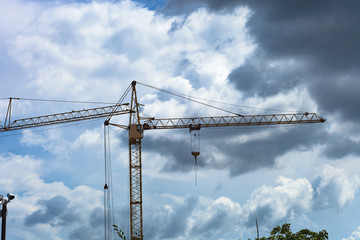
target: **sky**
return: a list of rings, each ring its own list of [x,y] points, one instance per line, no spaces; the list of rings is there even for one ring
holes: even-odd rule
[[[202,100],[211,105],[244,115],[305,112],[315,112],[326,119],[326,123],[268,127],[229,127],[200,130],[200,155],[198,159],[197,184],[195,184],[194,159],[191,155],[191,137],[188,130],[163,130],[145,131],[142,143],[144,239],[255,239],[257,219],[260,235],[266,237],[274,226],[289,222],[294,232],[306,228],[315,231],[328,230],[329,239],[360,240],[360,161],[360,132],[358,125],[360,118],[359,44],[360,40],[358,1],[310,1],[162,0],[0,0],[0,124],[4,123],[9,97],[24,98],[13,102],[11,120],[101,106],[92,102],[116,103],[133,80]],[[8,204],[7,238],[23,240],[42,239],[100,239],[104,237],[103,214],[104,158],[103,119],[89,121],[0,133],[0,194],[12,193],[17,197]],[[127,131],[111,126],[110,131],[115,223],[128,234],[129,195]],[[138,84],[137,89],[142,115],[148,117],[177,117],[222,116],[228,113],[191,102]],[[127,115],[112,118],[113,123],[128,124]],[[27,99],[69,100],[83,103],[27,100]]]

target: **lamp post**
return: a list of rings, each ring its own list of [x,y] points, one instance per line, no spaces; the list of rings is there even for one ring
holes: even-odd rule
[[[7,208],[7,203],[14,199],[16,197],[13,194],[9,193],[7,195],[8,198],[6,200],[1,194],[0,197],[0,203],[2,206],[1,214],[2,222],[1,236],[1,240],[5,240],[6,236],[6,226]]]

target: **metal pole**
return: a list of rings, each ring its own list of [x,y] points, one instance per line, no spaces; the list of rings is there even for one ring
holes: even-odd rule
[[[5,233],[6,235],[6,224],[7,202],[6,200],[3,201],[2,210],[2,227],[1,236],[1,240],[5,240],[6,236]]]

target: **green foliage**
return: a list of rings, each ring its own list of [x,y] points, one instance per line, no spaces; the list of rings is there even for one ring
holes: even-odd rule
[[[277,226],[273,228],[273,230],[269,233],[271,234],[268,238],[264,237],[263,237],[258,240],[327,240],[328,238],[328,233],[325,229],[319,232],[314,232],[307,229],[303,229],[299,231],[296,233],[292,233],[289,223],[286,223],[281,226]]]
[[[121,239],[126,240],[127,239],[124,232],[120,229],[119,229],[117,225],[113,225],[114,229],[114,230]]]
[[[277,226],[273,228],[274,229],[270,232],[270,236],[268,238],[264,237],[262,237],[258,239],[255,238],[255,240],[328,240],[328,233],[325,229],[319,232],[314,232],[307,229],[303,229],[299,231],[296,233],[292,233],[290,226],[292,226],[288,223],[286,223],[281,226]],[[117,225],[113,225],[114,229],[114,230],[121,239],[125,240],[127,239],[124,232],[120,229],[119,229]],[[136,238],[139,239],[143,239],[143,236],[140,236],[140,234],[137,234]]]
[[[127,239],[125,234],[124,231],[123,231],[120,229],[119,228],[117,225],[113,225],[114,229],[114,230],[121,239],[125,240]],[[139,232],[137,232],[133,238],[133,239],[137,239],[141,240],[145,237]]]

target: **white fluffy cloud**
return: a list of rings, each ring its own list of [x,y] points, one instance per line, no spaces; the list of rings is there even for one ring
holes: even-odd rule
[[[324,165],[326,166],[322,166],[317,177],[314,182],[314,189],[316,204],[317,205],[324,208],[331,207],[337,207],[341,208],[348,204],[353,200],[356,193],[360,184],[360,180],[358,176],[349,177],[343,169],[336,168],[329,165]]]
[[[360,227],[358,227],[357,230],[356,230],[353,232],[352,232],[351,236],[347,238],[343,238],[342,240],[360,240]]]
[[[9,51],[11,57],[27,70],[31,78],[24,84],[28,89],[45,98],[92,99],[117,99],[132,80],[149,83],[161,87],[188,92],[191,89],[198,97],[202,97],[232,101],[236,95],[233,89],[224,84],[228,75],[234,67],[242,63],[253,47],[245,29],[248,9],[240,8],[230,14],[213,14],[201,9],[187,17],[163,17],[128,0],[114,3],[69,4],[49,6],[45,8],[37,7],[38,15],[28,23],[26,30],[11,39]],[[170,101],[169,105],[174,108],[178,103]],[[206,88],[196,89],[203,85],[209,86]],[[175,84],[171,84],[173,78]]]
[[[270,230],[277,224],[281,224],[285,222],[295,222],[299,220],[307,219],[307,215],[313,212],[326,208],[338,209],[344,207],[344,203],[350,203],[353,199],[353,194],[358,190],[359,184],[351,184],[350,180],[357,180],[356,176],[351,177],[342,169],[336,168],[328,165],[324,165],[321,172],[315,177],[315,181],[304,178],[293,179],[280,176],[272,185],[264,185],[254,190],[243,206],[232,199],[222,196],[215,199],[203,197],[198,198],[191,197],[183,198],[171,195],[170,199],[175,200],[164,208],[150,214],[154,216],[145,223],[145,228],[151,229],[148,234],[155,238],[163,234],[168,233],[167,237],[171,239],[185,239],[191,236],[200,239],[206,239],[233,238],[232,234],[235,232],[246,236],[247,231],[254,228],[256,219],[261,223],[262,229]],[[173,234],[169,234],[172,227],[175,232],[176,225],[167,225],[167,228],[159,228],[157,232],[153,223],[171,222],[176,221],[181,222],[181,233]],[[330,191],[323,191],[326,189],[335,189],[338,194],[335,198]],[[316,191],[320,188],[318,182],[325,183],[326,187],[322,188],[322,191]],[[356,239],[358,232],[355,230],[350,239]],[[170,198],[167,194],[161,197]],[[319,201],[325,205],[319,205]]]
[[[224,196],[213,199],[203,197],[199,198],[191,196],[184,199],[167,204],[165,208],[159,210],[146,208],[147,216],[152,212],[151,217],[147,217],[145,223],[146,234],[150,237],[166,237],[170,239],[184,238],[191,236],[197,236],[201,239],[211,238],[211,236],[224,236],[223,232],[244,232],[242,225],[252,229],[255,219],[261,222],[262,226],[270,228],[277,222],[289,221],[297,217],[322,208],[340,208],[352,201],[353,197],[359,186],[357,178],[348,176],[344,170],[325,165],[313,183],[304,178],[292,179],[283,177],[279,177],[273,185],[265,185],[254,190],[243,206],[229,198]],[[36,239],[37,233],[41,236],[50,236],[50,239],[64,238],[79,239],[94,239],[102,234],[98,223],[102,218],[102,192],[86,186],[78,186],[74,188],[70,188],[61,182],[45,182],[41,175],[45,169],[43,161],[29,156],[12,155],[0,156],[1,169],[0,190],[14,192],[17,199],[10,203],[9,208],[11,212],[9,216],[10,222],[24,227],[19,231],[15,231],[10,224],[9,231],[14,236],[27,235],[29,239]],[[354,231],[349,240],[356,239],[358,232]],[[336,198],[332,192],[324,191],[335,188],[337,192]],[[351,180],[356,180],[358,184],[353,184]],[[165,227],[159,227],[163,221]],[[162,197],[168,198],[166,194]]]
[[[102,232],[102,224],[99,226],[92,223],[95,219],[100,222],[103,218],[102,212],[102,191],[97,190],[86,186],[78,186],[74,188],[70,188],[60,181],[54,182],[45,182],[41,175],[45,169],[43,161],[29,156],[23,156],[11,154],[7,156],[0,156],[0,162],[1,166],[0,173],[0,192],[13,192],[17,198],[8,204],[9,215],[8,224],[8,237],[11,238],[23,239],[25,235],[27,239],[53,239],[66,238],[75,234],[80,228],[89,232],[86,234],[93,234],[96,240]],[[85,238],[74,238],[71,239],[83,239]]]
[[[257,189],[252,193],[250,198],[244,206],[246,214],[246,219],[245,221],[248,226],[252,226],[256,219],[260,219],[264,222],[272,223],[281,220],[291,218],[300,213],[306,213],[310,211],[312,207],[313,190],[310,182],[306,179],[295,179],[295,180],[283,177],[280,177],[276,180],[277,186],[263,186]]]
[[[319,173],[312,182],[305,178],[291,179],[283,177],[277,178],[275,186],[263,186],[253,191],[250,198],[244,206],[244,210],[246,213],[246,224],[252,225],[255,219],[261,219],[266,222],[272,223],[294,218],[300,215],[319,210],[323,208],[332,208],[339,209],[350,203],[354,198],[355,193],[358,191],[360,184],[358,176],[350,176],[342,169],[327,165],[322,165]]]

